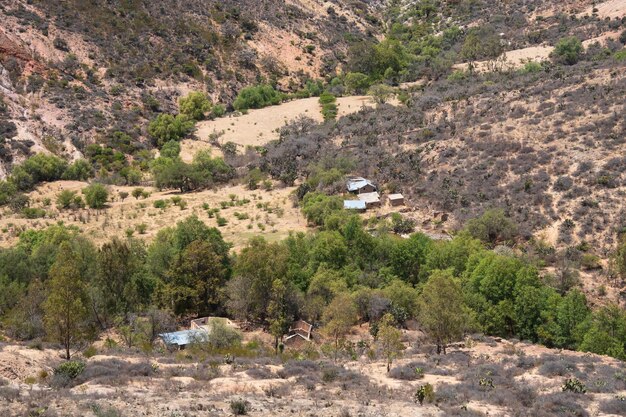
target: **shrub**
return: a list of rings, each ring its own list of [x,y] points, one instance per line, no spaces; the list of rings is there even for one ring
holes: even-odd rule
[[[97,209],[103,208],[107,201],[108,197],[108,192],[107,188],[103,185],[99,183],[93,183],[87,187],[82,190],[82,192],[85,196],[85,200],[89,207]]]
[[[398,366],[391,369],[388,375],[392,378],[402,380],[418,380],[424,378],[424,374],[426,365],[419,363],[408,363],[410,364],[402,365]]]
[[[249,402],[244,400],[238,399],[240,400],[231,400],[230,405],[231,412],[235,415],[247,415],[249,407]]]
[[[534,61],[528,61],[530,62],[526,62],[524,66],[521,70],[521,72],[525,74],[542,72],[541,71],[543,70],[543,66],[541,64]]]
[[[153,203],[154,208],[163,209],[165,209],[167,206],[168,205],[166,200],[160,199],[159,200],[155,200]]]
[[[208,344],[215,349],[226,349],[238,346],[241,344],[242,336],[240,332],[230,327],[221,320],[219,319],[215,319],[211,322],[210,331],[210,336]]]
[[[586,393],[587,390],[585,385],[579,380],[576,378],[568,378],[565,382],[562,387],[562,391],[566,392],[581,393]]]
[[[377,84],[370,87],[367,94],[371,95],[375,102],[379,104],[383,104],[393,97],[394,93],[394,89],[386,84]]]
[[[581,42],[577,37],[571,36],[562,39],[558,41],[552,54],[552,55],[557,62],[563,63],[567,65],[572,65],[578,62],[583,51],[583,47]]]
[[[34,219],[41,218],[45,217],[46,213],[45,209],[37,208],[26,207],[22,209],[22,214],[25,218],[30,219]]]
[[[413,232],[415,228],[415,221],[408,218],[404,218],[401,214],[397,213],[392,213],[391,218],[391,227],[394,233],[399,234],[408,234]]]
[[[279,104],[282,100],[282,95],[269,85],[264,84],[262,85],[247,87],[241,90],[233,103],[234,108],[239,111],[244,111],[250,109],[257,109],[272,105]]]
[[[76,201],[76,197],[81,198],[75,194],[76,192],[68,190],[63,190],[57,195],[56,204],[59,210],[63,209],[67,209],[71,207]]]
[[[201,92],[190,92],[187,96],[180,99],[179,104],[180,113],[193,120],[199,121],[204,119],[206,114],[211,111],[212,104],[207,95]]]
[[[84,372],[86,366],[84,362],[78,361],[67,361],[60,365],[54,369],[54,374],[57,375],[64,376],[70,379],[74,379]]]
[[[174,116],[170,114],[159,114],[154,120],[150,122],[148,129],[150,136],[156,140],[156,143],[159,148],[169,141],[178,141],[187,136],[193,131],[195,122],[187,116],[182,114]]]
[[[367,89],[370,85],[370,81],[368,76],[362,73],[356,72],[350,72],[345,75],[344,84],[348,93],[353,94],[363,94]]]
[[[467,230],[473,237],[495,245],[496,242],[509,240],[516,236],[517,232],[517,227],[513,221],[507,217],[502,209],[493,209],[487,211],[479,218],[469,220],[467,223]]]
[[[425,401],[429,403],[434,401],[435,397],[434,390],[433,386],[428,383],[420,386],[417,390],[415,394],[415,401],[422,405]]]
[[[336,104],[334,103],[329,103],[331,104],[327,104],[323,105],[321,112],[323,117],[325,121],[335,120],[338,114],[338,108]]]

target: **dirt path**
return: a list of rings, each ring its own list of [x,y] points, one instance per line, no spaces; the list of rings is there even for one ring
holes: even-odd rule
[[[185,161],[190,161],[198,150],[211,149],[214,155],[220,155],[219,149],[208,142],[211,135],[220,135],[218,140],[220,144],[233,142],[241,146],[240,151],[246,146],[259,146],[278,138],[278,129],[299,116],[307,116],[319,122],[323,121],[318,97],[312,97],[288,102],[278,105],[256,110],[250,110],[247,114],[220,118],[215,120],[198,123],[196,135],[199,140],[186,140],[182,142],[181,156]],[[374,102],[367,96],[350,96],[337,98],[339,117],[356,112],[364,106],[373,106]]]

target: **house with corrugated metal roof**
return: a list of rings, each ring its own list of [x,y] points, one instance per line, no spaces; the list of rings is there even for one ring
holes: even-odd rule
[[[365,201],[357,200],[344,200],[344,209],[354,211],[361,212],[365,212],[366,208],[367,208],[366,205]]]
[[[355,193],[368,193],[376,191],[377,187],[369,180],[362,177],[352,177],[347,180],[346,184],[348,192]]]
[[[193,343],[197,343],[208,342],[209,333],[203,329],[191,329],[189,330],[185,330],[159,334],[159,336],[165,345],[170,349],[178,349],[182,350]]]
[[[203,317],[196,319],[190,321],[190,330],[184,330],[168,333],[159,334],[159,336],[168,349],[185,349],[185,347],[193,343],[208,342],[214,325],[223,325],[232,328],[239,328],[236,324],[227,318],[219,317]]]

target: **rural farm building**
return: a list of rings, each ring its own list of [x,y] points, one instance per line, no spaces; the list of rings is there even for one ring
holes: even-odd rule
[[[293,347],[301,346],[305,342],[312,341],[312,333],[313,325],[303,320],[297,320],[290,326],[288,335],[284,339],[283,344]]]
[[[368,193],[362,193],[358,195],[359,200],[365,203],[367,209],[374,207],[378,207],[381,205],[380,196],[377,192],[370,192]]]
[[[364,178],[360,177],[354,177],[348,179],[347,184],[347,190],[352,193],[358,193],[356,194],[374,192],[378,189],[372,182]]]
[[[185,330],[159,334],[159,336],[168,349],[177,349],[184,350],[189,345],[193,343],[204,342],[208,342],[209,334],[206,330],[200,329],[191,329],[189,330]]]
[[[396,194],[391,194],[388,196],[388,200],[391,206],[400,206],[405,204],[405,200],[403,195],[398,193]]]
[[[365,212],[367,207],[365,201],[357,200],[344,200],[344,209],[348,210],[352,210],[360,212]]]
[[[212,330],[212,325],[218,323],[233,328],[237,328],[237,325],[228,319],[220,317],[204,317],[190,321],[190,330],[183,330],[174,332],[158,334],[159,336],[168,349],[178,349],[182,350],[192,343],[200,343],[209,341]]]

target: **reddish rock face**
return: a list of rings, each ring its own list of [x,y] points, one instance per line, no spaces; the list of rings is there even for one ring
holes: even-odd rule
[[[44,73],[44,66],[37,62],[28,49],[19,44],[14,41],[0,28],[0,63],[5,63],[10,58],[17,60],[22,70],[22,75],[27,75],[35,72],[40,73]]]

